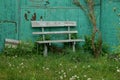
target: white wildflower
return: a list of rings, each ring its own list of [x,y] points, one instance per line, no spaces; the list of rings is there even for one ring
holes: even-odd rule
[[[62,66],[61,62],[59,65]]]
[[[115,68],[118,69],[118,67]]]
[[[74,75],[74,77],[77,77],[77,75]]]
[[[17,69],[19,69],[19,66],[17,66]]]
[[[87,75],[84,75],[84,77],[87,77]]]
[[[89,80],[91,80],[91,78],[86,79]]]
[[[21,71],[18,72],[21,73]]]
[[[77,76],[77,79],[79,79],[79,76]]]
[[[71,71],[71,69],[68,70]]]
[[[66,74],[64,74],[64,78],[66,78]]]
[[[49,68],[46,68],[46,70],[49,70]]]
[[[16,56],[13,56],[13,60],[15,57]]]
[[[69,80],[73,80],[71,77]]]
[[[60,79],[62,80],[63,78],[63,76],[60,76]]]
[[[75,80],[75,77],[73,76],[68,80]]]
[[[74,66],[74,68],[77,68],[77,66]]]
[[[61,70],[62,74],[64,71],[65,70]]]
[[[44,69],[45,69],[45,67],[41,67]]]
[[[68,80],[75,80],[73,77]]]
[[[104,78],[101,79],[104,80]]]
[[[92,66],[88,65],[88,69],[89,68]]]
[[[65,75],[67,73],[64,72],[63,74]]]
[[[39,66],[39,64],[36,65]]]
[[[17,55],[14,56],[17,58]]]
[[[24,66],[21,67],[24,68]]]
[[[81,67],[84,68],[85,68],[85,66]]]
[[[9,62],[9,67],[11,67],[12,66]]]
[[[117,69],[117,72],[120,72],[120,69]]]
[[[57,72],[60,74],[61,74],[61,72]]]
[[[23,61],[22,63],[19,64],[22,65],[23,65]]]

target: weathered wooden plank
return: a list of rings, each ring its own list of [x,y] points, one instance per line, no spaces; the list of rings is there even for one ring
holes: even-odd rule
[[[71,42],[82,42],[86,40],[80,39],[72,39],[70,40],[54,40],[42,41],[38,41],[36,42],[40,44],[45,43],[58,43]]]
[[[79,33],[76,31],[56,31],[58,32],[55,31],[53,32],[34,32],[31,34],[68,34],[75,33]]]
[[[13,45],[17,44],[16,45],[20,43],[20,41],[11,39],[5,39],[5,44],[15,44]]]
[[[11,39],[5,39],[5,47],[12,48],[16,48],[19,43],[20,45],[20,41]]]
[[[32,25],[32,27],[55,27],[60,26],[58,27],[69,26],[76,26],[77,25],[75,21],[31,21]]]

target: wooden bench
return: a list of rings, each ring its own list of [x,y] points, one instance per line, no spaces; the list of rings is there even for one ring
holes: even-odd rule
[[[43,41],[36,41],[38,45],[39,44],[44,44],[44,56],[47,56],[47,50],[48,52],[47,44],[56,43],[61,43],[72,42],[73,43],[72,48],[73,46],[73,52],[75,52],[75,46],[76,42],[80,42],[85,40],[81,39],[71,39],[71,34],[74,34],[79,32],[75,30],[71,30],[71,28],[77,26],[76,22],[74,21],[31,21],[32,25],[33,28],[38,27],[42,29],[42,31],[40,32],[34,32],[31,34],[38,35],[42,35]],[[61,34],[68,34],[68,39],[62,40],[63,39],[59,40],[45,40],[45,35],[50,35],[51,34],[58,34],[56,35]],[[66,26],[67,30],[61,31],[62,30],[58,31],[47,31],[44,29],[49,28],[49,29],[52,28],[62,28],[60,27],[65,28]]]

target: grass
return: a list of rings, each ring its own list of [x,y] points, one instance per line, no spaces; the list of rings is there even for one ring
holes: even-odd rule
[[[44,57],[41,55],[36,54],[28,56],[29,55],[21,56],[18,57],[17,55],[13,56],[6,56],[2,54],[0,56],[0,80],[120,80],[120,64],[118,60],[108,59],[108,57],[106,56],[95,59],[88,53],[86,53],[82,51],[77,51],[76,53],[72,53],[72,51],[68,50],[70,51],[66,53],[68,54],[55,54],[49,53],[48,57]]]

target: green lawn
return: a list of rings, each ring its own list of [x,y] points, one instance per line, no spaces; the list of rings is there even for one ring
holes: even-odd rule
[[[9,56],[1,55],[0,58],[0,80],[120,80],[120,64],[119,60],[108,59],[108,57],[107,56],[101,57],[97,59],[94,59],[90,54],[79,51],[76,52],[78,53],[74,53],[58,54],[53,54],[49,53],[48,57],[44,57],[41,55],[27,55],[18,57],[17,55],[15,56]]]

